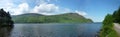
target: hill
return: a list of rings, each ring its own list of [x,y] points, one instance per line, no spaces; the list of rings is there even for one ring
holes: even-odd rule
[[[76,13],[69,13],[56,15],[45,15],[33,13],[26,13],[28,14],[16,15],[12,16],[14,22],[17,23],[89,23],[94,22],[90,19],[88,19]]]

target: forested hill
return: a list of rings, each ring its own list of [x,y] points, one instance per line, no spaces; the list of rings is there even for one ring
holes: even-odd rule
[[[16,15],[12,16],[12,17],[15,23],[89,23],[94,22],[90,19],[88,19],[76,13],[69,13],[56,15],[44,15],[32,13],[28,13],[26,14],[18,15],[14,16]]]

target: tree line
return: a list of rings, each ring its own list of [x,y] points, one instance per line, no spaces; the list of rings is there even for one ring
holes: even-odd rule
[[[10,12],[7,12],[2,9],[0,9],[0,26],[4,26],[13,25],[13,20],[12,22],[11,17],[9,13]]]
[[[113,14],[107,14],[104,20],[103,21],[103,25],[100,33],[100,37],[118,37],[118,36],[116,32],[113,27],[115,25],[112,23],[120,23],[120,6],[119,9],[113,12]]]

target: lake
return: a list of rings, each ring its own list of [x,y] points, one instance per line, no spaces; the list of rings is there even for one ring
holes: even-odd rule
[[[0,36],[3,37],[95,37],[100,30],[102,25],[102,23],[87,23],[83,24],[75,23],[47,23],[43,24],[14,24],[14,27],[13,28],[9,27],[4,27],[0,28]]]

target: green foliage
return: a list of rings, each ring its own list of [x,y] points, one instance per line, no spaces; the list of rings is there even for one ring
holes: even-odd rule
[[[116,31],[114,30],[112,30],[110,34],[109,33],[108,37],[119,37]]]
[[[113,29],[113,25],[112,22],[113,24],[113,19],[112,15],[108,14],[105,18],[103,22],[103,25],[101,33],[100,32],[101,37],[105,37],[113,31],[112,27]]]
[[[46,16],[46,15],[35,14],[29,13],[31,14],[27,13],[29,14],[17,15],[19,16],[13,16],[13,20],[17,23],[89,23],[93,21],[91,19],[87,19],[82,16],[75,13],[69,13],[65,14],[55,15]]]
[[[107,15],[104,20],[103,22],[103,26],[109,25],[110,27],[114,26],[111,24],[113,23],[113,19],[112,15],[108,14]]]
[[[12,25],[13,23],[12,19],[11,21],[11,17],[9,13],[9,12],[4,11],[3,9],[0,9],[0,26],[7,25]]]
[[[120,7],[118,10],[113,13],[114,21],[114,22],[119,23],[120,23]]]
[[[108,16],[107,14],[103,22],[102,31],[100,33],[100,37],[107,37],[105,36],[110,37],[118,37],[117,33],[116,32],[113,28],[113,22],[118,23],[120,23],[120,8],[116,11],[114,11],[113,15],[108,14]]]

